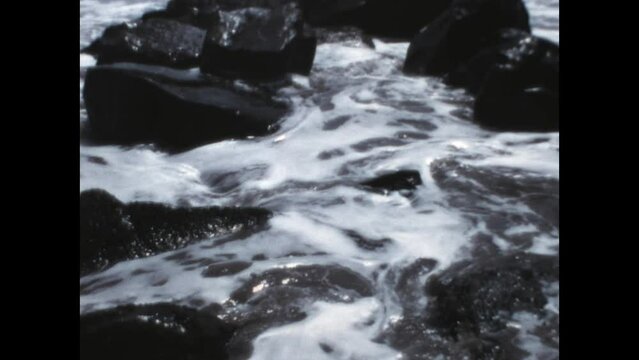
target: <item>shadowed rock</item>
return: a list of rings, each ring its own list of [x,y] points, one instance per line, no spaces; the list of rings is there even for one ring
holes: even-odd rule
[[[206,31],[190,25],[167,19],[150,19],[150,20],[112,26],[106,29],[101,37],[94,42],[85,51],[96,56],[98,65],[120,62],[129,62],[185,68],[196,67],[199,63],[199,58]]]
[[[388,191],[413,190],[418,186],[423,184],[421,177],[418,171],[414,170],[401,170],[396,172],[383,175],[373,179],[360,183],[363,185],[372,189]]]
[[[290,267],[269,270],[258,275],[253,275],[251,279],[233,292],[229,301],[224,304],[228,309],[222,317],[231,324],[239,329],[229,343],[228,347],[233,359],[248,359],[252,352],[252,342],[254,338],[269,328],[302,320],[306,317],[305,308],[317,301],[340,302],[351,302],[362,297],[373,296],[373,286],[370,281],[361,275],[347,268],[336,265],[323,266],[317,265]]]
[[[507,28],[516,28],[530,33],[529,17],[525,6],[521,0],[454,0],[450,7],[412,40],[409,47],[404,65],[404,71],[411,74],[442,75],[456,68],[484,48],[500,29]]]
[[[180,71],[162,67],[124,63],[100,66],[88,70],[83,93],[88,115],[89,138],[96,143],[131,145],[142,143],[153,143],[169,151],[181,151],[201,145],[225,139],[264,135],[272,131],[276,123],[289,111],[285,104],[274,100],[269,89],[261,88],[244,89],[228,81],[218,80],[187,71]]]
[[[80,359],[85,360],[156,360],[160,359],[193,360],[227,359],[226,344],[233,334],[233,329],[215,316],[188,308],[169,304],[155,304],[139,306],[122,306],[117,308],[85,314],[80,317]]]
[[[219,12],[219,20],[209,27],[202,52],[201,68],[203,72],[229,77],[242,78],[278,78],[288,73],[309,74],[314,60],[317,39],[305,30],[301,11],[295,3],[286,3],[276,7],[251,7]]]
[[[197,241],[246,229],[255,229],[266,223],[271,214],[267,210],[252,208],[172,208],[158,203],[136,203],[124,204],[108,193],[102,190],[88,190],[80,193],[80,273],[83,275],[104,269],[118,262],[152,255],[181,248]]]

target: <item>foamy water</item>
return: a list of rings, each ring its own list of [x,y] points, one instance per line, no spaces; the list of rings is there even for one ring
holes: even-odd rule
[[[401,353],[373,340],[391,320],[401,315],[401,309],[384,286],[384,275],[421,257],[438,260],[438,270],[468,255],[473,235],[492,231],[468,209],[450,204],[450,193],[437,186],[431,170],[434,162],[450,159],[479,168],[507,167],[538,178],[559,179],[559,133],[497,133],[486,131],[467,120],[472,108],[472,99],[461,90],[449,88],[436,78],[404,76],[400,70],[409,43],[385,43],[376,39],[375,48],[341,43],[319,45],[310,77],[295,76],[293,85],[280,91],[295,104],[293,110],[275,134],[254,139],[221,141],[173,156],[146,146],[127,148],[115,146],[80,146],[80,189],[103,188],[123,201],[157,201],[175,205],[256,206],[272,210],[275,214],[268,229],[244,239],[218,245],[210,239],[178,251],[200,258],[215,258],[231,254],[235,259],[250,261],[254,256],[264,254],[269,259],[255,262],[237,275],[217,278],[203,278],[198,271],[164,259],[172,253],[121,263],[103,272],[79,279],[82,284],[99,279],[99,283],[121,280],[114,285],[80,297],[80,313],[121,304],[170,301],[187,303],[195,298],[204,303],[223,302],[252,275],[274,268],[316,264],[340,264],[373,280],[377,295],[348,303],[315,302],[308,307],[306,320],[270,329],[255,338],[252,359],[291,359],[293,354],[305,353],[304,359],[400,359]],[[81,0],[81,48],[97,37],[107,25],[137,18],[146,11],[162,8],[167,1],[109,1]],[[424,183],[411,195],[370,193],[356,184],[383,172],[401,169],[419,170]],[[506,237],[524,233],[536,233],[526,251],[543,254],[556,254],[559,239],[557,229],[540,229],[537,223],[524,221],[495,236],[495,241],[504,251],[515,246]],[[528,0],[535,34],[558,42],[558,0]],[[344,233],[351,230],[371,239],[392,238],[392,243],[377,252],[361,249]],[[497,193],[489,195],[495,206],[519,215],[530,212],[526,205]],[[532,353],[550,352],[530,334],[521,340]],[[95,61],[89,56],[81,55],[80,68],[92,67]],[[534,322],[527,314],[520,314],[522,325]],[[317,344],[326,344],[334,350],[329,354]],[[81,100],[80,122],[86,121]],[[286,257],[291,253],[303,253],[309,256]],[[131,276],[138,269],[148,270],[143,274]]]

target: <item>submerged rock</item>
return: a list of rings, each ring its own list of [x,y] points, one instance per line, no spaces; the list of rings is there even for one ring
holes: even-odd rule
[[[117,62],[131,62],[185,68],[196,67],[199,63],[199,58],[205,35],[205,31],[193,26],[172,20],[164,19],[148,19],[150,20],[112,26],[106,29],[101,37],[92,43],[85,51],[97,56],[97,64],[109,64]]]
[[[270,90],[241,88],[231,82],[213,79],[186,71],[180,71],[162,67],[123,63],[90,68],[87,73],[83,93],[88,115],[89,133],[91,140],[100,143],[129,145],[143,143],[153,143],[167,150],[178,151],[225,139],[264,135],[272,131],[275,125],[288,111],[287,105],[274,99]]]
[[[347,268],[337,265],[309,265],[289,268],[280,268],[268,270],[258,275],[252,275],[251,279],[233,292],[228,302],[223,305],[228,309],[220,315],[226,321],[239,329],[229,343],[228,347],[233,359],[248,359],[253,351],[252,344],[253,339],[267,329],[302,320],[306,317],[305,308],[316,301],[343,302],[351,302],[363,297],[373,296],[374,291],[372,283],[361,275]]]
[[[84,191],[80,195],[80,270],[81,276],[104,269],[120,261],[155,255],[159,253],[178,249],[200,240],[245,229],[254,229],[266,223],[271,214],[268,210],[253,208],[219,208],[215,207],[199,208],[172,208],[158,203],[134,203],[124,204],[105,191],[96,189]]]
[[[418,299],[403,294],[404,317],[392,324],[383,337],[390,345],[399,350],[409,359],[427,359],[439,356],[454,359],[525,359],[531,354],[521,348],[521,336],[530,336],[530,331],[542,341],[558,331],[558,317],[546,305],[548,284],[558,280],[558,257],[519,253],[494,257],[476,258],[456,263],[439,273],[430,275],[425,287],[428,303],[424,310],[411,305]],[[527,314],[538,319],[539,326],[517,324],[518,314]],[[549,349],[556,349],[556,344],[544,343]]]
[[[277,78],[289,73],[310,74],[315,54],[317,39],[305,30],[301,11],[295,3],[286,3],[273,8],[261,7],[250,7],[234,10],[219,12],[219,20],[208,28],[202,54],[201,68],[203,72],[238,78]]]
[[[155,360],[162,359],[183,360],[228,359],[226,344],[233,334],[234,329],[223,322],[218,318],[205,312],[170,304],[155,304],[138,306],[129,305],[82,315],[80,319],[80,360],[111,360],[115,359],[130,360]]]
[[[391,173],[382,175],[370,180],[360,183],[365,186],[377,190],[388,191],[411,190],[415,190],[416,187],[423,184],[419,171],[413,170],[401,170]]]
[[[484,48],[500,29],[512,28],[530,32],[529,17],[525,6],[521,0],[454,0],[450,7],[427,27],[417,34],[410,44],[404,65],[404,72],[412,74],[435,75],[442,75],[456,68]]]
[[[425,289],[430,300],[427,310],[427,323],[453,337],[457,337],[466,332],[487,334],[504,329],[512,314],[518,310],[538,314],[542,313],[547,302],[546,296],[543,291],[544,282],[558,282],[559,270],[558,257],[521,253],[494,258],[476,259],[461,262],[430,278]]]

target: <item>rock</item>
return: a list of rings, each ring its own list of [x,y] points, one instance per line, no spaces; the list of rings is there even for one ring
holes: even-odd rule
[[[309,265],[290,268],[280,268],[269,270],[253,278],[231,294],[231,299],[237,303],[245,303],[251,299],[261,297],[279,287],[286,288],[297,288],[306,289],[314,298],[331,299],[343,299],[343,294],[348,294],[351,299],[372,296],[373,292],[372,284],[363,276],[347,268],[336,265],[329,266]]]
[[[372,239],[364,237],[359,233],[353,230],[344,230],[345,235],[352,239],[358,247],[364,250],[371,251],[375,251],[383,249],[387,246],[385,245],[392,243],[392,239],[388,238]]]
[[[269,328],[283,325],[302,320],[307,316],[304,309],[317,301],[340,302],[351,302],[362,297],[373,296],[373,286],[371,282],[361,275],[347,268],[337,265],[322,266],[318,265],[309,265],[290,268],[276,268],[251,277],[251,279],[233,292],[229,301],[223,305],[227,308],[223,318],[239,329],[227,346],[233,359],[248,359],[253,351],[252,345],[253,339]]]
[[[500,29],[512,28],[530,32],[529,17],[525,6],[521,0],[454,0],[450,7],[424,29],[415,36],[410,44],[404,65],[404,72],[411,74],[436,75],[442,75],[455,69],[485,47]]]
[[[124,63],[89,68],[86,78],[83,94],[88,114],[89,137],[96,143],[129,145],[143,143],[153,143],[168,151],[182,151],[219,140],[264,135],[274,130],[276,124],[288,111],[286,104],[274,100],[269,89],[245,89],[227,81],[217,80],[187,71],[180,71],[162,67]]]
[[[496,34],[494,39],[490,41],[489,45],[446,76],[446,82],[450,85],[464,87],[474,94],[478,93],[486,81],[486,77],[492,72],[512,70],[520,74],[521,80],[525,80],[523,85],[536,85],[557,91],[558,87],[559,65],[559,46],[551,41],[534,36],[524,31],[513,29],[503,29]]]
[[[511,315],[517,311],[525,311],[537,314],[542,313],[547,302],[546,296],[543,291],[544,283],[558,281],[559,271],[558,257],[523,253],[464,261],[456,264],[430,278],[425,288],[429,301],[426,314],[426,322],[449,336],[456,337],[467,332],[478,334],[487,334],[503,330]]]
[[[167,19],[151,19],[144,21],[139,21],[129,24],[122,24],[109,27],[104,32],[101,38],[95,41],[85,51],[96,56],[98,65],[119,62],[130,62],[184,68],[196,67],[199,63],[200,52],[204,41],[205,31],[190,25]]]
[[[208,29],[202,52],[201,70],[207,73],[236,78],[277,78],[289,73],[310,74],[316,49],[317,39],[305,30],[301,11],[295,3],[288,3],[275,8],[252,7],[219,12],[219,21]]]
[[[130,305],[86,314],[80,317],[80,360],[110,360],[114,359],[131,360],[146,360],[169,359],[182,360],[229,359],[225,347],[235,330],[216,317],[205,312],[170,304],[154,304],[137,306]]]
[[[251,262],[243,261],[227,261],[210,265],[202,272],[202,276],[207,278],[212,277],[218,277],[227,276],[231,275],[236,274],[250,267],[252,264]]]
[[[254,208],[219,208],[215,207],[199,208],[172,208],[158,203],[134,203],[124,204],[105,191],[96,189],[84,191],[80,195],[80,268],[81,276],[104,269],[120,261],[155,255],[162,252],[179,249],[197,241],[220,235],[239,231],[243,229],[255,229],[266,223],[270,215],[270,211]]]
[[[363,185],[370,188],[378,190],[388,191],[411,190],[415,190],[416,187],[423,184],[421,177],[418,171],[414,170],[401,170],[391,173],[382,175],[370,180],[360,183]]]

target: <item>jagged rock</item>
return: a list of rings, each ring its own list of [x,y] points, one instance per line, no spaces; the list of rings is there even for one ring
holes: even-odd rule
[[[89,273],[102,270],[118,262],[152,255],[181,248],[197,241],[220,235],[239,231],[243,229],[255,229],[265,224],[271,215],[268,210],[253,208],[219,208],[215,207],[199,208],[172,208],[162,204],[152,203],[134,203],[124,204],[105,191],[94,189],[85,191],[80,194],[80,272],[82,276]]]
[[[261,88],[246,89],[231,82],[207,77],[187,71],[180,71],[162,67],[123,63],[90,68],[87,73],[83,93],[88,115],[89,138],[96,143],[130,145],[142,143],[153,143],[169,151],[182,151],[205,144],[225,139],[264,135],[274,131],[277,122],[288,112],[287,104],[273,99],[272,91]]]
[[[150,19],[145,21],[140,21],[112,26],[106,29],[101,37],[95,41],[87,48],[86,52],[95,55],[97,59],[97,64],[109,64],[117,62],[130,62],[184,68],[196,67],[199,63],[199,59],[206,32],[196,27],[169,19]]]
[[[370,180],[360,183],[363,185],[370,188],[378,190],[389,191],[410,190],[414,190],[418,186],[423,184],[419,171],[413,170],[401,170],[391,173],[382,175]]]
[[[80,359],[85,360],[156,360],[161,359],[184,360],[223,360],[228,359],[226,344],[233,334],[234,329],[207,312],[169,304],[154,304],[137,306],[129,305],[85,314],[80,317]]]
[[[208,29],[202,53],[201,68],[203,72],[236,78],[277,78],[289,73],[309,74],[312,67],[317,41],[315,37],[305,30],[301,11],[295,3],[288,3],[274,8],[251,7],[219,12],[219,20]]]
[[[513,28],[530,32],[529,17],[525,6],[521,0],[454,0],[450,7],[411,40],[404,65],[404,72],[411,74],[436,75],[442,75],[456,68],[484,48],[500,29]]]

